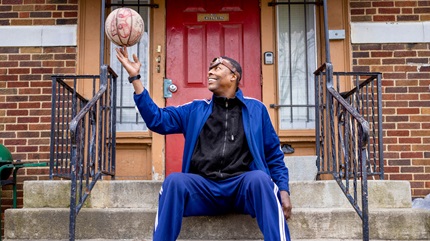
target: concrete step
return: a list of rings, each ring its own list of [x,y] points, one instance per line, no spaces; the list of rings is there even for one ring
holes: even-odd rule
[[[120,239],[143,240],[151,238],[156,211],[139,208],[84,208],[78,215],[76,226],[76,239],[90,239],[96,237],[100,239]],[[292,239],[361,239],[362,228],[361,221],[356,213],[350,208],[294,208],[292,218],[288,221]],[[28,239],[33,240],[59,240],[68,238],[69,208],[25,208],[23,209],[7,209],[5,215],[5,239],[10,240]],[[370,229],[370,236],[372,240],[430,240],[430,211],[407,208],[398,208],[396,209],[381,209],[371,210],[369,223]],[[255,220],[247,215],[234,214],[221,216],[207,217],[190,217],[184,218],[180,239],[223,240],[251,240],[263,238]]]
[[[316,179],[317,173],[318,171],[316,163],[317,156],[288,156],[284,158],[285,165],[288,167],[289,171],[289,180],[292,181],[315,181]]]
[[[75,239],[75,241],[152,241],[152,239]],[[291,239],[291,241],[362,241],[362,239]],[[69,239],[58,239],[52,240],[54,239],[45,239],[37,241],[69,241]],[[222,240],[225,241],[264,241],[261,239],[256,239],[250,240],[252,239],[249,239],[245,240]],[[179,239],[176,241],[218,241],[216,240],[195,240],[197,239],[189,240]],[[30,241],[32,240],[26,239],[13,239],[13,241]],[[407,240],[410,241],[423,241],[421,240]],[[389,240],[392,241],[400,241],[398,240]],[[3,241],[7,241],[9,240],[5,240]]]
[[[138,239],[140,240],[134,239],[77,239],[74,241],[152,241],[152,239]],[[313,239],[292,239],[292,241],[361,241],[361,239],[317,239],[319,240]],[[69,239],[55,239],[57,240],[49,239],[45,239],[37,241],[69,241]],[[195,240],[197,239],[189,240],[179,239],[176,241],[218,241],[216,240]],[[248,239],[246,240],[223,240],[226,241],[257,241],[261,239],[256,239],[250,240],[252,239]],[[28,239],[12,239],[15,241],[31,241]],[[408,240],[411,241],[418,241],[416,240]],[[393,241],[397,241],[395,240],[390,240]],[[4,240],[7,241],[9,240]]]
[[[96,185],[86,203],[85,208],[135,208],[156,209],[158,205],[158,192],[162,183],[155,181],[99,181]],[[351,205],[346,198],[335,181],[290,181],[291,199],[294,208],[350,208]],[[24,208],[62,208],[70,206],[70,181],[49,181],[28,181],[24,182]],[[411,199],[412,201],[409,181],[383,181],[377,180],[375,181],[369,181],[369,208],[411,208]]]

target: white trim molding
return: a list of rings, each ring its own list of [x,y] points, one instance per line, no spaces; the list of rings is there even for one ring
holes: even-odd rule
[[[77,46],[77,25],[63,25],[51,26],[40,25],[36,26],[0,26],[0,46],[3,47],[35,47],[68,46]]]
[[[353,44],[370,43],[426,43],[430,42],[430,21],[426,21],[424,22],[355,22],[351,23],[351,41]]]

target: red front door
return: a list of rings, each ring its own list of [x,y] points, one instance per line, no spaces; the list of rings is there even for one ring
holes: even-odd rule
[[[202,0],[169,0],[166,5],[167,11],[166,15],[167,30],[166,77],[172,80],[173,84],[177,86],[177,91],[173,93],[171,98],[167,98],[167,106],[177,106],[191,101],[195,99],[211,98],[212,94],[207,88],[207,74],[209,64],[213,58],[220,56],[227,56],[237,60],[242,65],[243,71],[240,87],[246,96],[254,97],[261,100],[261,82],[260,25],[260,15],[259,0],[206,1]],[[166,140],[166,176],[171,173],[181,171],[184,141],[182,135],[167,135]]]

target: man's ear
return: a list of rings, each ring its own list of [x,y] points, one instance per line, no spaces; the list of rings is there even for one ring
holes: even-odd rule
[[[233,78],[230,80],[237,81],[237,75],[233,73]]]

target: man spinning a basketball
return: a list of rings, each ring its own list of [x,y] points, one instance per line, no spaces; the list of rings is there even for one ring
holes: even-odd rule
[[[279,139],[272,125],[266,108],[260,101],[245,97],[238,86],[242,75],[242,68],[238,62],[228,57],[218,57],[211,62],[207,76],[208,89],[214,94],[211,100],[196,100],[181,106],[160,108],[155,104],[141,82],[139,72],[141,64],[136,55],[133,53],[133,61],[129,60],[127,48],[117,48],[117,57],[129,74],[129,79],[135,90],[134,99],[140,113],[149,129],[160,134],[182,133],[185,138],[183,157],[182,172],[170,174],[164,181],[159,194],[159,205],[155,224],[153,241],[176,240],[181,230],[182,218],[186,216],[217,215],[233,212],[248,214],[256,218],[265,240],[273,241],[280,240],[291,240],[286,220],[290,217],[292,207],[289,194],[289,181],[288,170],[283,161],[284,155],[280,148]]]

